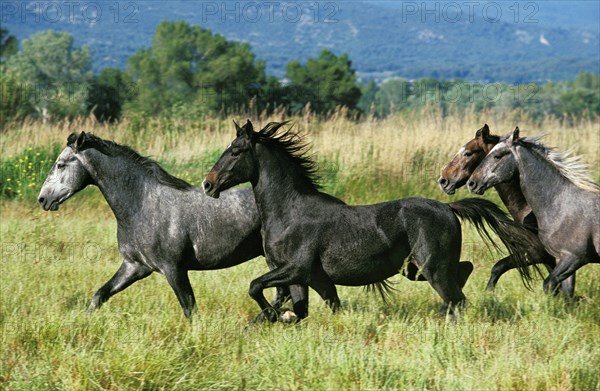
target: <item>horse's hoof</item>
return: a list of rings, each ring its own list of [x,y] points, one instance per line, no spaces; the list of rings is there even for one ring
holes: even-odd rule
[[[285,323],[293,323],[297,321],[298,319],[297,315],[294,312],[290,310],[285,310],[285,309],[280,312],[279,319],[279,321]]]
[[[272,323],[278,322],[277,321],[279,317],[279,312],[277,311],[282,311],[271,307],[268,308],[266,308],[258,315],[256,317],[251,323],[252,324],[260,323],[265,321],[266,320],[270,321]]]

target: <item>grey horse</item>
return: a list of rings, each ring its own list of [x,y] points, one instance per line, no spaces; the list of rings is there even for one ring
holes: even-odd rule
[[[176,295],[186,316],[190,318],[196,307],[195,297],[188,276],[188,270],[211,270],[231,267],[263,254],[259,217],[251,188],[237,189],[223,194],[223,198],[216,202],[188,183],[169,174],[153,160],[143,157],[128,147],[82,132],[69,136],[66,147],[58,157],[43,185],[38,200],[44,210],[58,210],[60,204],[88,185],[96,185],[105,197],[117,220],[118,228],[117,237],[120,252],[124,259],[116,274],[96,292],[88,308],[90,312],[97,309],[112,296],[154,272],[159,272],[165,276]],[[290,294],[286,286],[279,290],[273,306],[279,307]],[[335,300],[339,300],[333,286],[329,295]]]
[[[485,230],[484,222],[488,224],[506,245],[515,259],[523,259],[524,249],[536,239],[534,235],[508,218],[495,204],[483,199],[467,199],[449,204],[422,198],[411,198],[364,206],[350,206],[338,199],[319,190],[315,175],[315,163],[306,154],[306,146],[298,135],[290,131],[277,132],[286,123],[271,123],[259,132],[255,132],[249,120],[242,128],[236,125],[237,137],[224,152],[203,182],[205,193],[216,198],[225,190],[237,184],[247,182],[252,184],[261,219],[266,258],[277,268],[251,282],[249,293],[270,321],[276,321],[276,315],[263,295],[263,290],[268,287],[289,286],[296,314],[300,320],[308,315],[308,285],[314,284],[314,275],[320,276],[322,281],[351,286],[378,284],[408,268],[416,269],[420,275],[428,281],[444,301],[442,312],[449,313],[466,302],[462,289],[474,267],[470,262],[460,262],[462,241],[459,217],[472,222],[484,238],[491,239]]]
[[[470,191],[482,195],[489,187],[512,180],[518,175],[521,189],[526,201],[536,216],[539,228],[539,238],[547,251],[557,259],[557,266],[544,281],[544,291],[555,293],[560,283],[575,273],[579,268],[588,263],[600,263],[600,187],[591,180],[578,158],[570,158],[565,154],[552,152],[550,148],[539,142],[539,138],[520,138],[518,127],[495,146],[472,174],[467,185]]]
[[[454,194],[456,190],[466,184],[469,178],[484,158],[500,140],[499,136],[490,134],[490,129],[486,123],[481,129],[477,130],[474,138],[462,146],[452,159],[441,169],[441,176],[438,181],[441,189],[448,194]],[[523,195],[520,187],[518,174],[505,183],[498,183],[494,187],[513,219],[538,234],[538,224],[535,216]],[[556,265],[556,259],[546,252],[542,243],[538,241],[537,245],[529,251],[529,261],[534,264],[537,271],[537,264],[544,264],[550,273]],[[512,257],[508,256],[500,260],[493,266],[487,286],[487,290],[493,290],[501,276],[506,272],[519,266],[514,264]],[[575,273],[561,283],[563,293],[569,296],[573,296],[575,284]],[[523,278],[526,287],[530,288],[530,278]]]

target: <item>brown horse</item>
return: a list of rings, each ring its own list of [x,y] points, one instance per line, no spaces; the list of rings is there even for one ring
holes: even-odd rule
[[[489,127],[486,123],[481,129],[477,130],[474,138],[466,143],[457,153],[450,162],[443,167],[438,182],[442,190],[448,194],[454,194],[457,189],[465,185],[471,175],[495,145],[500,142],[500,136],[491,135]],[[520,188],[519,177],[515,176],[511,181],[494,186],[502,201],[515,220],[529,228],[537,234],[539,229],[536,217],[527,203]],[[506,272],[517,267],[509,255],[497,262],[492,269],[491,276],[486,289],[493,289],[502,275]],[[544,248],[540,241],[538,248],[533,249],[529,257],[531,264],[544,264],[550,273],[556,266],[556,260]],[[573,295],[575,283],[575,274],[561,283],[562,291],[569,296]]]

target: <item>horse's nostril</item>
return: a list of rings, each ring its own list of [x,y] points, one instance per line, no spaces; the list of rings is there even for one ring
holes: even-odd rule
[[[212,187],[212,184],[208,181],[204,180],[206,181],[203,181],[203,184],[202,184],[205,191],[209,191]]]
[[[473,188],[475,186],[475,182],[473,181],[469,181],[468,183],[468,187],[471,188]]]
[[[442,177],[439,180],[439,184],[443,186],[445,186],[447,183],[448,182],[446,178]]]
[[[39,203],[42,204],[45,202],[45,198],[44,197],[40,197],[38,200]]]

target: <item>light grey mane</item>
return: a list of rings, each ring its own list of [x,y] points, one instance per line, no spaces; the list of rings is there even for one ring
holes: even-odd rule
[[[590,174],[589,165],[584,162],[580,156],[573,156],[573,151],[569,150],[560,152],[554,150],[554,148],[544,145],[540,141],[544,136],[538,136],[534,137],[526,137],[517,139],[517,144],[526,148],[537,154],[553,166],[564,177],[576,186],[589,192],[600,193],[600,186],[594,182]]]

